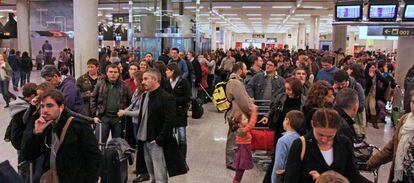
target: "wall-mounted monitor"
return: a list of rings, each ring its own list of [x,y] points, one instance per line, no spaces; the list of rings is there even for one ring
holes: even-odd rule
[[[360,21],[362,20],[363,10],[363,6],[362,2],[338,2],[335,7],[335,20],[338,21]]]
[[[402,20],[405,21],[414,21],[414,1],[409,1],[411,2],[406,2],[406,3],[402,17]]]
[[[369,5],[368,14],[368,19],[371,21],[395,21],[397,17],[398,11],[398,2],[392,2],[376,3],[372,3],[372,1]]]

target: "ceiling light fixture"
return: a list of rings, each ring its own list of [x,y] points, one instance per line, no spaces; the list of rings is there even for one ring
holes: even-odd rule
[[[270,14],[270,16],[279,16],[282,17],[287,15],[285,14]]]
[[[261,8],[261,6],[242,6],[243,9],[257,9]]]
[[[291,8],[291,6],[272,6],[273,9],[287,9]]]
[[[238,16],[238,14],[221,14],[224,16]]]
[[[310,14],[295,14],[295,16],[306,17],[308,17],[312,15]]]
[[[258,16],[262,16],[262,14],[246,14],[246,16],[251,16],[249,17]]]
[[[262,18],[247,18],[250,20],[262,20]]]
[[[219,9],[230,9],[233,7],[229,6],[215,6],[212,8]]]
[[[99,7],[98,10],[112,10],[115,8],[111,7]]]
[[[303,6],[303,8],[308,9],[324,9],[324,7],[322,6]]]

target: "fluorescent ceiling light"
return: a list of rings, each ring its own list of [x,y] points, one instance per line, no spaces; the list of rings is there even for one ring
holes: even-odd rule
[[[287,9],[291,8],[291,6],[272,6],[273,9]]]
[[[112,10],[115,8],[111,7],[99,7],[98,10]]]
[[[303,18],[299,18],[298,18],[293,17],[289,19],[293,20],[306,20]]]
[[[249,17],[257,16],[261,16],[261,14],[246,14],[246,16],[251,16]]]
[[[96,15],[99,16],[97,17],[102,16],[104,15],[100,13]]]
[[[106,14],[105,17],[110,18],[112,17],[112,14]]]
[[[285,18],[269,18],[269,20],[283,20]]]
[[[224,16],[238,16],[238,14],[221,14]]]
[[[210,14],[198,14],[201,16],[210,16]]]
[[[310,14],[295,14],[295,16],[306,17],[308,17],[312,15]]]
[[[285,14],[270,14],[270,16],[272,16],[283,17],[287,15]]]
[[[221,18],[215,17],[209,19],[213,20],[221,20]]]
[[[185,6],[184,9],[196,9],[196,6]],[[203,6],[201,6],[198,8],[202,9],[205,7]]]
[[[243,9],[257,9],[261,8],[261,6],[242,6]]]
[[[324,7],[322,6],[303,6],[303,8],[310,9],[324,9]]]
[[[247,18],[250,20],[262,20],[262,18]]]
[[[233,7],[229,6],[215,6],[212,8],[221,9],[230,9]]]
[[[140,14],[136,14],[132,16],[136,17],[140,17],[145,16],[147,15]]]
[[[228,18],[226,19],[233,20],[241,20],[241,18],[235,17],[230,17],[232,18]]]

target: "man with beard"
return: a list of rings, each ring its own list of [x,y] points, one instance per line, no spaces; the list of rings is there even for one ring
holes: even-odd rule
[[[245,86],[243,81],[246,76],[247,72],[247,68],[245,64],[241,62],[236,62],[232,69],[232,73],[230,76],[226,86],[226,95],[229,102],[231,102],[231,107],[226,114],[226,120],[229,124],[229,128],[227,137],[226,148],[226,168],[234,170],[232,166],[234,155],[237,148],[235,132],[232,127],[235,125],[233,119],[241,113],[246,114],[244,115],[249,116],[250,112],[249,108],[249,104],[253,102],[247,93]]]

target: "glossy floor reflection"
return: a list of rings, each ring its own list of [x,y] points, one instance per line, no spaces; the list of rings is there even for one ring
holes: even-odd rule
[[[224,123],[223,113],[217,113],[210,103],[205,106],[205,113],[202,119],[196,120],[189,118],[189,125],[187,129],[188,147],[188,152],[187,161],[191,171],[185,175],[170,178],[170,182],[175,183],[231,183],[234,172],[225,168],[224,159],[225,161],[225,144],[228,125]],[[391,138],[394,131],[393,127],[389,125],[380,124],[380,129],[374,129],[371,124],[368,124],[367,131],[367,141],[381,147]],[[0,161],[9,160],[14,167],[17,168],[17,157],[16,152],[10,143],[6,143],[0,139]],[[265,173],[256,166],[253,170],[246,171],[242,181],[246,183],[261,183]],[[3,108],[5,104],[2,98],[0,100],[0,132],[0,137],[3,139],[5,131],[10,119],[8,110]],[[379,182],[383,183],[387,182],[390,163],[381,167]],[[32,81],[38,83],[43,81],[39,76],[39,72],[35,70],[32,74]],[[133,166],[129,168],[129,179],[131,182],[135,176],[132,174]],[[372,174],[363,174],[372,180]]]

